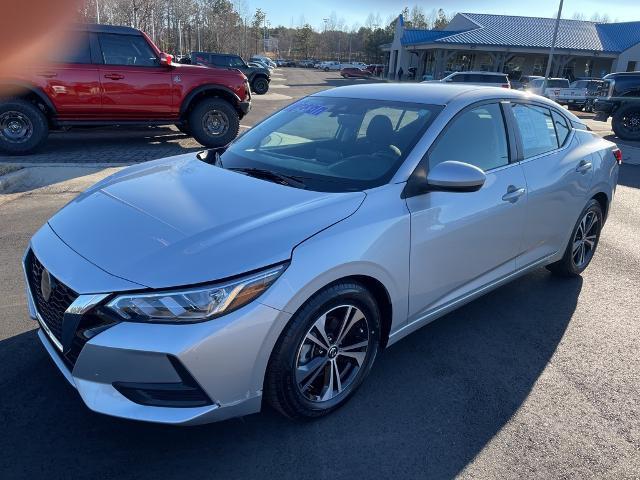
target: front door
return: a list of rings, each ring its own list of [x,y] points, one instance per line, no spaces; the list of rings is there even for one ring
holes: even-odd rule
[[[510,163],[510,149],[501,104],[491,103],[468,108],[453,119],[422,161],[427,163],[427,170],[440,162],[451,160],[466,162],[482,168],[486,175],[486,182],[480,190],[473,192],[431,191],[406,199],[411,215],[410,294],[409,298],[410,322],[418,320],[427,314],[514,272],[516,258],[520,253],[524,224],[524,215],[527,198],[525,178],[520,163]]]
[[[99,38],[103,63],[100,67],[100,77],[103,92],[102,101],[104,115],[109,118],[126,120],[171,118],[176,115],[177,109],[173,104],[172,91],[172,71],[170,67],[160,65],[156,54],[143,36],[99,33]]]

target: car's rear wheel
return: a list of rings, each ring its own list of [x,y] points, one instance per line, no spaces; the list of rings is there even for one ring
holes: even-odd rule
[[[577,223],[574,228],[569,243],[566,248],[563,258],[557,262],[546,266],[553,273],[562,276],[575,276],[579,275],[587,268],[595,253],[598,244],[603,223],[603,212],[600,204],[597,200],[592,199],[582,212]]]
[[[295,315],[280,337],[270,358],[265,383],[265,400],[278,411],[292,419],[314,418],[326,415],[345,403],[355,392],[369,372],[378,352],[380,333],[380,313],[374,298],[363,285],[352,282],[342,282],[322,290],[308,301]]]
[[[612,117],[612,128],[616,136],[624,140],[640,140],[640,106],[633,105],[620,108]]]
[[[261,77],[259,77],[253,80],[252,90],[257,94],[260,95],[266,94],[268,91],[269,87],[269,83],[266,78]]]
[[[235,139],[239,130],[239,116],[235,109],[227,101],[217,98],[209,98],[198,103],[189,115],[188,124],[194,138],[203,145],[212,148],[225,146]]]
[[[47,119],[44,114],[39,108],[28,101],[20,99],[11,99],[0,103],[0,150],[13,155],[22,155],[31,153],[35,151],[46,141],[49,129]]]

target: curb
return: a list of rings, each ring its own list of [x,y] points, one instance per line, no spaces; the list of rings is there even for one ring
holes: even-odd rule
[[[17,170],[4,175],[0,176],[0,194],[3,194],[9,191],[17,185],[24,181],[28,176],[28,169],[27,169],[21,167]]]

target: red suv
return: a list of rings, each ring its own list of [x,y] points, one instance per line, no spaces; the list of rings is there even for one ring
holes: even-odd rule
[[[12,154],[24,154],[32,152],[44,143],[50,130],[78,126],[127,125],[157,125],[173,123],[182,131],[193,136],[200,143],[209,147],[225,146],[237,136],[240,120],[250,109],[251,94],[247,79],[240,71],[233,69],[213,69],[201,66],[174,64],[170,55],[161,52],[144,32],[128,27],[100,25],[83,25],[74,28],[70,35],[73,52],[56,52],[45,64],[29,68],[21,74],[10,77],[0,76],[0,150]]]

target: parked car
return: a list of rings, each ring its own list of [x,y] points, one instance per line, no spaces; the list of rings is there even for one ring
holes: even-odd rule
[[[366,78],[371,77],[372,73],[367,70],[356,67],[348,67],[340,69],[340,75],[344,78],[354,77],[359,78]]]
[[[440,80],[436,80],[436,82],[451,83],[464,83],[485,86],[490,86],[506,88],[510,88],[510,83],[506,74],[497,72],[469,71],[467,72],[454,72],[445,77]],[[433,81],[424,81],[421,83],[430,83]]]
[[[515,89],[522,90],[526,89],[531,81],[535,79],[543,78],[545,77],[537,76],[525,75],[521,75],[521,72],[511,72],[508,76],[511,84],[511,88]]]
[[[382,64],[370,64],[365,67],[365,69],[372,73],[372,75],[378,76],[382,74],[384,71],[384,67],[386,67]]]
[[[259,55],[255,55],[250,58],[250,61],[256,61],[265,64],[269,69],[273,69],[277,67],[277,64],[272,60],[268,57]]]
[[[212,69],[200,66],[173,63],[170,55],[160,52],[146,34],[133,28],[102,25],[78,26],[69,34],[73,36],[72,49],[65,51],[55,50],[51,59],[32,68],[25,68],[21,74],[0,77],[5,91],[12,90],[11,96],[0,99],[0,151],[11,154],[26,154],[35,151],[46,142],[49,130],[80,126],[149,125],[173,123],[190,134],[201,144],[212,147],[227,145],[238,133],[240,119],[249,111],[251,96],[246,77],[239,71],[228,69]]]
[[[212,67],[227,68],[233,68],[242,72],[247,78],[252,91],[259,95],[267,94],[271,78],[271,74],[269,69],[256,62],[252,62],[248,65],[239,55],[208,52],[191,52],[191,64],[198,64]]]
[[[615,192],[620,154],[615,145],[591,132],[571,113],[549,100],[506,89],[447,84],[372,84],[324,90],[290,105],[238,138],[228,148],[188,154],[129,167],[94,185],[53,216],[32,238],[24,259],[29,313],[41,326],[38,336],[55,363],[91,410],[119,417],[170,424],[197,424],[257,412],[265,402],[291,418],[313,418],[328,414],[344,403],[359,388],[383,349],[444,314],[521,275],[543,266],[562,277],[582,274],[592,259]]]
[[[607,75],[603,78],[604,82],[594,102],[594,108],[596,115],[595,120],[606,121],[610,116],[612,119],[612,128],[616,136],[624,140],[640,140],[640,71],[634,72],[614,73]]]
[[[569,80],[564,78],[548,78],[545,86],[545,80],[543,76],[542,78],[532,79],[525,89],[526,92],[543,96],[555,101],[558,99],[561,89],[569,88]]]
[[[341,62],[335,61],[326,61],[320,63],[319,68],[320,69],[326,72],[331,71],[337,71],[341,70],[342,66]]]
[[[315,62],[312,60],[302,60],[297,62],[297,66],[303,68],[313,68],[313,66]]]
[[[570,84],[569,88],[561,89],[556,99],[559,104],[564,105],[573,110],[581,110],[593,104],[593,100],[603,82],[602,80],[594,79],[590,80],[585,79],[581,80],[576,80]]]

